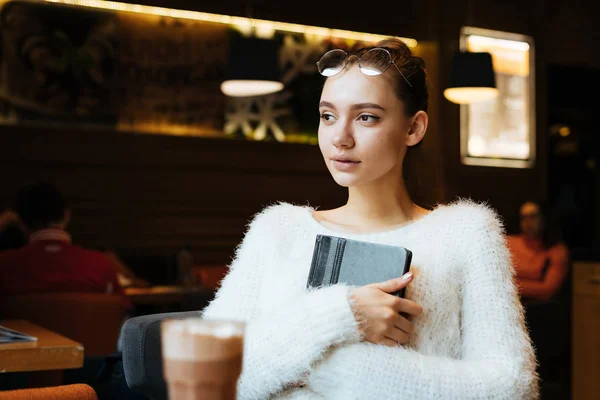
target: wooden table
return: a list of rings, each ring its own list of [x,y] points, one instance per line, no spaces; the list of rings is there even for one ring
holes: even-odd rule
[[[572,268],[573,272],[572,286],[573,290],[572,307],[572,333],[571,337],[572,351],[572,400],[579,400],[598,399],[600,395],[600,272],[600,261],[575,261]]]
[[[8,328],[19,331],[38,338],[36,342],[6,343],[0,344],[0,372],[16,372],[70,369],[82,367],[84,358],[84,349],[83,345],[49,330],[43,328],[25,320],[1,320],[0,324]]]
[[[133,304],[138,305],[164,305],[181,303],[191,299],[211,300],[215,291],[199,286],[154,286],[146,288],[126,288],[125,293],[130,299]]]

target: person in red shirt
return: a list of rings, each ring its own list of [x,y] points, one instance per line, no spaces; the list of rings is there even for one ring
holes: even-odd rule
[[[544,206],[536,202],[527,201],[520,208],[520,234],[508,236],[508,245],[511,251],[516,275],[516,280],[521,295],[526,302],[546,303],[555,297],[562,287],[569,270],[569,251],[565,244],[559,241],[558,236],[551,225],[550,217]]]
[[[525,311],[525,316],[532,340],[536,349],[541,387],[541,399],[560,399],[569,397],[566,391],[570,386],[570,345],[571,341],[569,328],[570,320],[570,298],[567,279],[570,267],[570,259],[569,250],[565,244],[560,241],[560,236],[548,208],[543,202],[527,201],[522,204],[519,210],[520,226],[520,235],[509,236],[508,243],[516,273],[515,277]]]
[[[70,220],[70,213],[67,203],[59,189],[54,185],[42,182],[24,186],[17,194],[16,211],[29,233],[29,243],[22,248],[7,250],[0,253],[0,295],[27,293],[54,292],[80,292],[119,293],[124,295],[123,289],[118,281],[116,268],[104,253],[88,249],[72,244],[71,237],[66,229]],[[124,296],[124,303],[129,304],[128,300]]]

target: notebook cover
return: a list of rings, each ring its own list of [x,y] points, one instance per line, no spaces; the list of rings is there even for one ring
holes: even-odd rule
[[[404,247],[379,244],[325,235],[317,235],[313,255],[307,286],[314,288],[330,286],[336,283],[343,283],[354,286],[362,286],[400,277],[409,271],[412,258],[412,252]],[[404,298],[405,289],[401,290],[393,294]]]

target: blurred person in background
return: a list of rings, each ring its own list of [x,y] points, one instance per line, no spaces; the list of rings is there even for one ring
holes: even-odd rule
[[[20,248],[8,250],[0,253],[0,273],[2,277],[0,284],[0,294],[36,293],[45,292],[77,292],[124,293],[118,280],[116,268],[113,263],[104,253],[74,245],[67,230],[71,215],[67,203],[58,187],[50,183],[40,182],[23,186],[17,194],[15,211],[28,233],[28,244]]]
[[[555,228],[547,206],[535,201],[528,201],[523,203],[519,210],[520,234],[509,236],[508,241],[512,253],[518,287],[523,300],[528,303],[544,303],[549,301],[558,294],[563,285],[569,270],[569,251],[565,244],[561,242],[559,233]]]
[[[516,273],[515,277],[525,311],[525,315],[531,338],[536,350],[539,365],[538,369],[542,399],[568,399],[570,391],[570,298],[568,278],[570,267],[570,256],[568,247],[562,242],[558,226],[548,206],[540,201],[525,201],[519,209],[520,234],[508,236],[508,246],[511,252]]]
[[[16,212],[8,208],[4,212],[0,213],[0,252],[12,249],[18,249],[24,247],[28,242],[28,231]],[[123,261],[115,251],[102,248],[100,251],[104,252],[108,259],[113,262],[116,269],[119,282],[123,287],[148,287],[152,285],[149,282],[137,276],[133,272]]]
[[[120,257],[117,252],[111,249],[102,249],[103,252],[114,265],[117,271],[118,278],[120,283],[123,287],[148,287],[152,286],[151,283],[144,279],[137,276],[131,269]]]

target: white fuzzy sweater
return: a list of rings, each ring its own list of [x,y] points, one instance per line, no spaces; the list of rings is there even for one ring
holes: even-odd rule
[[[502,226],[496,214],[486,206],[460,200],[452,205],[437,206],[431,213],[412,223],[390,231],[370,234],[340,234],[321,225],[312,216],[313,209],[283,203],[267,208],[253,219],[216,297],[203,312],[204,318],[232,318],[248,321],[243,371],[239,381],[239,399],[437,399],[533,399],[538,397],[535,356],[525,328],[522,310],[513,281],[513,271]],[[308,292],[306,286],[315,239],[318,233],[341,236],[366,241],[403,246],[413,251],[412,271],[416,275],[405,296],[422,305],[425,311],[414,320],[415,332],[406,346],[390,347],[362,342],[349,301],[349,287],[340,284]]]

